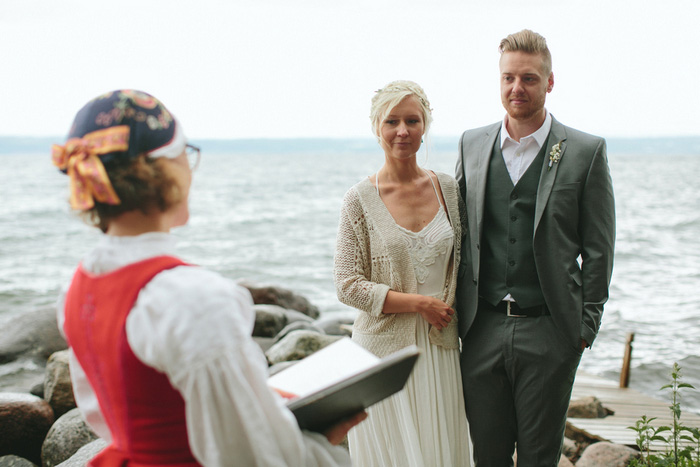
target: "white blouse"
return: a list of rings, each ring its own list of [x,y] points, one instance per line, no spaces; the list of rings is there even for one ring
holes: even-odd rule
[[[173,386],[179,390],[185,402],[188,434],[192,453],[201,464],[208,467],[240,465],[261,466],[324,466],[351,465],[345,449],[331,445],[323,435],[300,430],[292,413],[285,407],[284,400],[267,386],[267,363],[261,349],[251,337],[255,316],[249,292],[232,281],[202,267],[177,267],[159,273],[142,289],[126,323],[127,339],[135,355],[144,363],[166,374]],[[102,242],[82,260],[85,271],[95,274],[103,274],[147,258],[164,255],[175,256],[175,239],[168,233],[150,233],[133,237],[117,237],[105,235]],[[96,397],[72,350],[70,354],[71,376],[76,401],[87,422],[101,438],[110,441],[111,435],[99,409]],[[58,301],[58,326],[63,333],[65,291]]]

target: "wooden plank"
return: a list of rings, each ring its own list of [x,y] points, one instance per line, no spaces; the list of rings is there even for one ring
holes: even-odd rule
[[[656,399],[629,388],[620,388],[617,383],[578,370],[572,394],[572,400],[593,396],[599,399],[603,405],[615,413],[604,418],[596,419],[569,418],[569,422],[576,427],[596,436],[617,444],[636,446],[636,432],[626,427],[633,426],[645,414],[648,418],[657,417],[651,424],[656,427],[663,425],[670,426],[672,422],[672,417],[669,408],[670,402]],[[700,416],[691,412],[684,412],[680,420],[685,426],[694,427],[700,427]],[[653,451],[661,451],[666,449],[666,444],[656,442],[651,445]]]

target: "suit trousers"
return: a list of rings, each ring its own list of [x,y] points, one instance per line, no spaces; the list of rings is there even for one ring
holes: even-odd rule
[[[517,444],[517,467],[556,467],[560,459],[567,412],[577,368],[582,354],[567,343],[548,315],[537,317],[510,317],[496,311],[479,310],[462,346],[461,365],[466,408],[474,450],[474,459],[477,467],[504,467],[513,465],[512,457]]]

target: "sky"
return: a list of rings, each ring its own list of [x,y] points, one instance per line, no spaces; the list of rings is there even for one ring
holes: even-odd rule
[[[433,109],[433,136],[457,136],[464,130],[498,121],[505,115],[499,97],[498,44],[503,37],[528,27],[546,37],[553,58],[554,88],[545,105],[563,124],[606,137],[700,136],[700,122],[692,115],[700,106],[700,34],[696,33],[700,9],[699,0],[507,0],[495,1],[451,0],[228,0],[122,0],[118,2],[87,0],[3,0],[0,4],[0,136],[65,136],[77,110],[93,97],[113,89],[134,88],[156,95],[181,122],[189,139],[372,137],[368,114],[373,92],[394,79],[413,79],[425,89]]]

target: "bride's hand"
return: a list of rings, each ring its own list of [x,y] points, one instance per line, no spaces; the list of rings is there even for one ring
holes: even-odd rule
[[[431,325],[437,329],[440,330],[447,326],[452,320],[452,316],[455,312],[452,308],[442,301],[436,298],[424,296],[418,296],[420,297],[417,304],[417,312]]]

